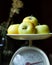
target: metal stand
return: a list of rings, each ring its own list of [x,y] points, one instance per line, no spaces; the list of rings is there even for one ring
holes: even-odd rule
[[[29,40],[29,45],[31,48],[32,44],[32,40]]]

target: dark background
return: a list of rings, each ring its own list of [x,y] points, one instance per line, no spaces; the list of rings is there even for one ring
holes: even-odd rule
[[[34,0],[36,1],[32,0],[33,1],[29,0],[22,0],[24,4],[23,8],[21,9],[19,14],[17,16],[15,13],[14,17],[14,21],[16,21],[13,23],[20,23],[25,16],[32,15],[36,17],[37,17],[37,18],[39,21],[39,23],[44,24],[48,24],[52,32],[51,26],[52,24],[52,0]],[[3,0],[5,1],[1,0],[0,3],[0,22],[6,21],[7,20],[9,15],[10,9],[12,5],[11,6],[12,0]]]
[[[50,32],[52,32],[52,0],[22,0],[24,4],[23,8],[21,9],[19,14],[15,14],[13,18],[14,23],[21,23],[22,20],[25,16],[32,15],[36,17],[37,17],[38,20],[40,24],[47,24],[50,28]],[[33,41],[33,46],[39,47],[41,49],[46,53],[50,61],[51,65],[52,65],[51,61],[52,63],[52,38],[47,38],[49,39],[41,40],[33,40],[32,43]],[[12,1],[10,0],[0,0],[0,23],[7,20],[9,15],[10,10]],[[26,40],[22,41],[24,40],[15,40],[8,37],[8,49],[12,51],[13,53],[19,48],[23,46],[28,45],[28,43],[25,44]],[[0,58],[3,60],[0,60],[4,63],[0,65],[8,65],[7,62],[9,63],[10,60],[13,54],[8,56],[6,55],[4,55]],[[23,43],[24,43],[24,44],[23,45]],[[7,60],[7,61],[6,62],[6,60]],[[8,60],[9,60],[9,61],[8,62]]]

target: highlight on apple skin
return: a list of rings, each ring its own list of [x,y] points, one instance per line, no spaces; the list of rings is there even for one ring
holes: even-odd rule
[[[37,30],[37,34],[45,34],[50,33],[49,26],[45,24],[41,25],[39,25],[35,26],[36,30]]]

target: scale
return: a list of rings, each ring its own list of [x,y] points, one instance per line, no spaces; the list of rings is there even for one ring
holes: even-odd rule
[[[19,40],[17,39],[22,40],[29,40],[29,46],[25,46],[18,49],[13,55],[9,64],[10,65],[50,65],[49,59],[48,58],[44,51],[36,47],[33,47],[32,44],[32,40],[39,40],[46,39],[52,36],[52,33],[49,33],[45,34],[8,34],[6,35],[14,39]]]

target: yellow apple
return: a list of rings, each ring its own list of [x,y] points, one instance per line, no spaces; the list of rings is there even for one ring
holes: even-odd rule
[[[22,22],[28,22],[26,23],[30,22],[34,24],[35,27],[38,23],[38,19],[36,17],[32,16],[28,16],[24,18]]]
[[[28,23],[23,22],[23,23],[20,24],[18,30],[20,35],[21,34],[32,34],[36,33],[36,30],[34,29],[34,25],[28,22]]]
[[[36,30],[37,30],[37,34],[45,34],[50,32],[48,25],[44,24],[45,25],[39,25],[35,26]]]
[[[9,26],[7,30],[7,34],[18,34],[18,28],[20,24],[13,24]]]

